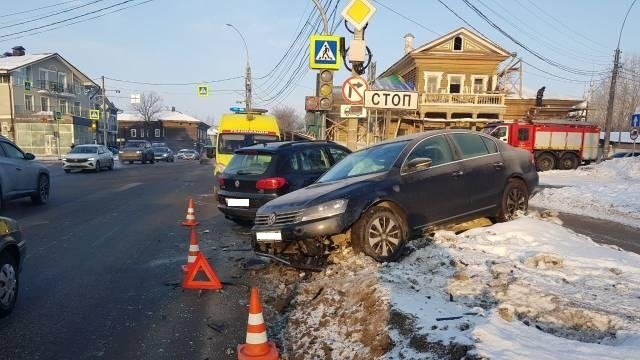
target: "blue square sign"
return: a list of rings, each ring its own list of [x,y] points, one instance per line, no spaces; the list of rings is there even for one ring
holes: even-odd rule
[[[637,113],[632,115],[631,124],[632,127],[640,127],[640,113]]]
[[[339,70],[341,65],[339,47],[340,37],[336,36],[320,35],[315,35],[310,37],[310,53],[309,57],[311,69],[326,69]]]

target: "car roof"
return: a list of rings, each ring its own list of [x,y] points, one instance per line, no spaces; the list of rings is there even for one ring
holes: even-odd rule
[[[331,144],[332,145],[342,146],[331,141],[319,140],[314,141],[304,140],[299,141],[286,141],[272,142],[252,145],[238,149],[236,152],[249,150],[253,150],[271,152],[275,152],[283,148],[295,147],[306,146],[315,146]]]

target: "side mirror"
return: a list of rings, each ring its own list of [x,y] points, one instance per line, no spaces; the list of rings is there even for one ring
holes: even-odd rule
[[[409,161],[406,166],[407,171],[412,172],[426,169],[430,167],[432,163],[432,159],[428,158],[416,158]]]
[[[36,156],[31,153],[25,153],[24,156],[25,159],[28,160],[34,160]]]

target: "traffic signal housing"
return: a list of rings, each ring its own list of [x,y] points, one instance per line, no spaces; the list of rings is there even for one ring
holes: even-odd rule
[[[319,99],[318,103],[320,111],[327,111],[331,110],[333,102],[333,85],[334,71],[324,69],[319,71],[318,78],[318,95]]]

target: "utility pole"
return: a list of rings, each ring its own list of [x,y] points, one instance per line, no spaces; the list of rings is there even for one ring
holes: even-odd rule
[[[102,108],[103,130],[103,141],[105,146],[109,145],[108,144],[107,137],[107,125],[108,119],[106,115],[106,109],[105,102],[106,96],[105,81],[105,77],[101,75],[102,87]]]
[[[328,35],[329,33],[329,29],[328,20],[325,11],[320,2],[320,0],[312,0],[320,15],[322,19],[323,27],[323,33],[321,34]],[[320,125],[318,130],[319,134],[319,140],[326,140],[326,112],[321,110],[320,115]],[[316,96],[320,95],[319,94],[319,88],[318,90],[319,78],[316,82]]]
[[[238,33],[242,40],[245,48],[246,56],[246,64],[245,87],[245,101],[247,117],[250,121],[252,118],[251,112],[252,106],[252,92],[251,73],[249,53],[247,44],[245,39],[243,35],[233,24],[228,23],[225,25],[231,27],[234,31]]]

